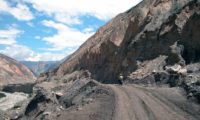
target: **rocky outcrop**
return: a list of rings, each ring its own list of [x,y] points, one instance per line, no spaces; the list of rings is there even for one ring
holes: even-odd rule
[[[45,119],[52,120],[59,119],[57,120],[70,119],[76,120],[80,119],[84,119],[83,118],[87,120],[92,119],[99,119],[97,120],[106,119],[111,119],[112,117],[112,111],[114,106],[113,101],[113,97],[114,97],[112,93],[109,89],[105,88],[95,81],[87,79],[82,79],[74,81],[71,85],[72,86],[64,86],[59,90],[58,88],[50,91],[41,86],[37,88],[36,93],[37,93],[30,101],[26,107],[26,108],[23,115],[21,115],[20,120],[35,119]],[[80,112],[81,112],[80,115],[75,115]],[[96,114],[94,114],[98,112],[100,113]],[[105,112],[107,114],[102,114]],[[84,109],[86,110],[81,110]]]
[[[64,75],[69,74],[75,71],[87,70],[91,73],[91,77],[103,83],[118,83],[126,81],[131,82],[139,78],[146,78],[152,73],[160,71],[166,71],[166,66],[172,66],[176,64],[179,65],[180,69],[185,70],[184,66],[199,61],[200,57],[199,53],[200,51],[200,40],[199,42],[200,34],[199,26],[200,21],[199,0],[143,0],[142,2],[124,13],[118,15],[105,25],[102,27],[79,48],[75,53],[71,55],[56,69],[52,72],[45,73],[42,77],[46,79],[61,79]]]
[[[200,76],[200,49],[199,45],[200,31],[200,0],[143,0],[140,4],[117,16],[100,29],[90,38],[73,54],[68,57],[59,67],[52,71],[42,74],[38,80],[41,81],[34,88],[34,95],[26,106],[23,114],[18,114],[19,119],[72,119],[76,120],[83,119],[112,119],[116,120],[121,119],[131,120],[136,119],[153,119],[157,120],[164,119],[172,119],[181,120],[192,119],[197,120],[200,118],[199,113],[200,108],[198,102],[200,102],[200,84],[199,80]],[[106,85],[100,83],[113,83],[130,84],[128,85]],[[136,84],[141,84],[144,86],[134,85]],[[166,85],[174,88],[165,87]],[[186,92],[181,87],[185,88]]]
[[[26,86],[26,84],[33,84],[36,79],[36,78],[33,73],[32,73],[30,69],[29,69],[24,65],[17,61],[9,57],[2,54],[0,54],[0,88],[1,90],[4,89],[7,85],[12,84],[15,86],[18,84],[18,86],[21,84],[23,84],[23,86]]]

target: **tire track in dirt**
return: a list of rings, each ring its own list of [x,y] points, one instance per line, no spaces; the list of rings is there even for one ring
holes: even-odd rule
[[[133,93],[145,102],[150,109],[152,110],[155,115],[155,118],[158,120],[162,120],[160,119],[167,120],[187,120],[186,118],[181,115],[174,111],[168,106],[163,102],[162,102],[155,97],[151,96],[150,94],[140,90],[140,89],[137,88],[132,86],[127,86],[127,91],[128,89],[129,93]]]
[[[116,99],[114,116],[113,120],[132,120],[130,119],[135,118],[135,114],[131,114],[133,113],[132,110],[130,103],[131,103],[130,100],[126,94],[119,89],[122,86],[115,87],[117,86],[112,85],[108,85],[111,87],[115,94],[115,98]],[[119,109],[120,111],[120,112],[118,111]],[[115,93],[120,93],[118,94]],[[124,102],[125,101],[127,102]]]
[[[115,107],[114,116],[113,120],[189,120],[187,119],[194,120],[198,120],[198,118],[195,118],[191,116],[186,112],[182,110],[177,106],[170,101],[166,100],[164,100],[155,96],[153,91],[148,90],[148,88],[141,88],[134,85],[126,85],[122,86],[116,85],[109,85],[109,86],[113,91],[115,95],[115,102],[116,100]]]
[[[134,113],[131,114],[135,114],[136,117],[134,117],[138,120],[154,120],[155,118],[155,116],[151,109],[146,104],[142,99],[135,95],[134,96],[131,94],[130,93],[127,89],[126,87],[121,87],[120,89],[127,95],[131,102],[131,105]],[[134,118],[130,119],[132,120]]]
[[[144,92],[148,95],[153,97],[165,104],[173,110],[171,111],[176,111],[177,114],[180,114],[186,117],[187,120],[193,120],[200,119],[200,106],[196,104],[196,105],[190,101],[186,100],[186,98],[181,95],[181,91],[177,92],[179,91],[177,89],[167,88],[156,88],[150,89],[142,87],[134,86]],[[169,94],[170,91],[170,97],[165,95],[164,93],[161,94],[159,90],[161,90],[161,89],[166,91],[167,89]],[[197,108],[197,109],[194,107],[192,106],[196,106]],[[176,98],[175,99],[175,100],[172,99]],[[178,97],[178,102],[177,100]],[[198,109],[199,107],[199,111]]]

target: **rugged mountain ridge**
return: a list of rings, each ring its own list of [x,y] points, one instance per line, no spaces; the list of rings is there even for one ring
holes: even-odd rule
[[[5,113],[5,118],[25,120],[29,119],[68,120],[78,120],[82,119],[91,120],[145,120],[143,119],[152,120],[200,120],[200,110],[200,59],[199,55],[200,33],[200,0],[143,0],[140,4],[117,16],[97,31],[97,33],[90,38],[73,54],[68,57],[58,68],[46,73],[42,74],[38,80],[39,81],[34,87],[34,94],[29,100],[26,105],[15,107]],[[108,84],[100,84],[103,83],[121,83],[124,85]]]
[[[166,66],[175,65],[175,64],[179,65],[184,69],[186,65],[197,62],[199,62],[200,43],[199,39],[200,35],[199,25],[200,21],[199,6],[199,0],[143,0],[142,2],[124,13],[120,14],[114,18],[104,26],[102,27],[90,38],[73,54],[68,57],[58,68],[51,72],[43,74],[42,78],[49,79],[60,79],[67,75],[77,71],[87,71],[92,78],[104,83],[108,83],[131,82],[135,80],[145,78],[155,72],[162,71],[166,71]]]
[[[36,61],[38,62],[30,61],[20,61],[21,63],[25,65],[30,69],[31,69],[36,76],[38,76],[42,73],[49,71],[52,69],[56,68],[59,64],[59,61]]]
[[[0,55],[0,86],[2,86],[10,84],[23,84],[35,81],[36,79],[35,75],[31,72],[31,70],[24,65],[17,61],[5,55],[1,54]]]

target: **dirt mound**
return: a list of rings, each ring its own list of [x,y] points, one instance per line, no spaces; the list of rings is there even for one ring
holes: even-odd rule
[[[45,91],[47,90],[41,88],[37,89],[37,93],[35,97],[32,98],[26,108],[24,113],[25,114],[18,118],[23,120],[42,119],[54,120],[57,119],[61,120],[65,119],[66,120],[72,120],[70,119],[77,120],[83,119],[90,120],[95,120],[93,119],[100,120],[111,120],[114,109],[114,96],[112,92],[109,88],[104,87],[98,83],[94,81],[84,79],[86,80],[81,79],[83,80],[78,80],[73,83],[68,87],[57,88],[52,91]]]

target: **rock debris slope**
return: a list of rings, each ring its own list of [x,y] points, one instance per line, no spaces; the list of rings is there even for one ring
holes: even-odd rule
[[[141,3],[127,11],[118,15],[102,27],[79,48],[76,52],[71,55],[57,68],[49,72],[42,74],[38,80],[39,82],[34,88],[34,95],[30,100],[26,107],[23,114],[18,114],[16,118],[23,120],[47,119],[48,120],[78,120],[82,119],[91,120],[200,120],[200,54],[200,0],[143,0]],[[124,85],[115,85],[110,83],[119,83]]]
[[[62,92],[58,90],[57,93],[53,92],[41,91],[30,101],[25,110],[23,114],[16,112],[15,116],[8,114],[6,118],[21,120],[60,120],[199,120],[200,116],[199,111],[200,111],[200,107],[197,103],[187,100],[182,89],[178,88],[172,88],[164,87],[160,88],[156,87],[143,87],[136,85],[103,85],[96,83],[93,81],[88,81],[83,79],[72,83],[72,87],[62,87]]]
[[[143,0],[141,3],[127,11],[118,15],[102,27],[79,48],[75,53],[71,55],[55,70],[42,75],[41,77],[47,79],[60,79],[64,76],[79,71],[86,71],[90,73],[91,77],[102,83],[110,83],[131,82],[143,79],[147,77],[154,72],[166,71],[166,66],[180,65],[183,68],[189,64],[199,62],[200,56],[200,29],[199,31],[200,21],[199,0]],[[184,69],[180,70],[184,73]]]

